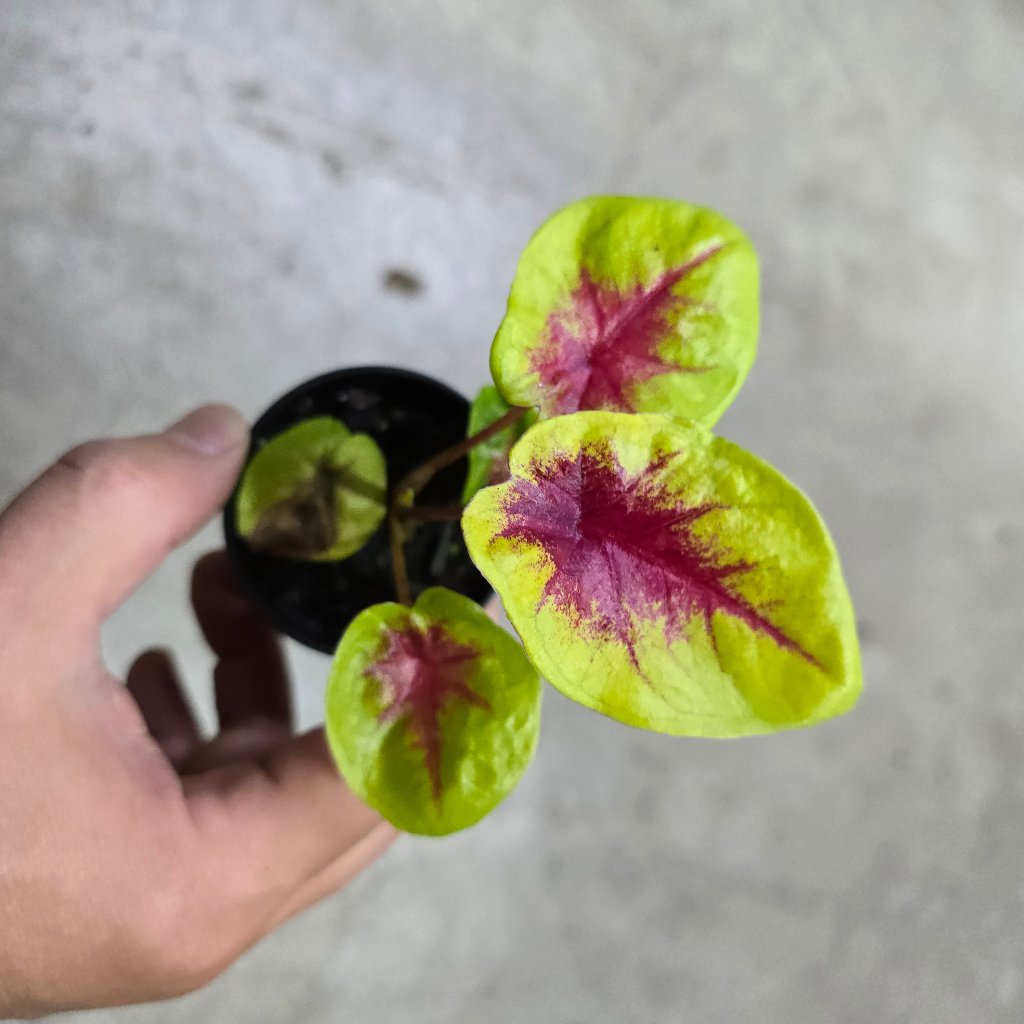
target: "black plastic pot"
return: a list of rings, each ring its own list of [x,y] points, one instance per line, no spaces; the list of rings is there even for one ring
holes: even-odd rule
[[[304,383],[275,402],[253,425],[250,458],[269,440],[307,418],[328,415],[340,420],[354,432],[372,435],[386,456],[389,487],[430,457],[466,436],[469,402],[442,382],[412,371],[383,367],[363,367],[332,372]],[[365,607],[395,599],[387,527],[383,525],[360,552],[335,563],[314,563],[281,558],[252,550],[237,533],[234,493],[224,511],[225,544],[240,586],[283,633],[316,650],[332,653],[349,622]],[[413,596],[430,586],[445,586],[483,604],[493,592],[468,557],[458,522],[422,523],[405,549]],[[465,458],[442,471],[423,489],[418,500],[426,505],[449,505],[460,501],[467,468]]]

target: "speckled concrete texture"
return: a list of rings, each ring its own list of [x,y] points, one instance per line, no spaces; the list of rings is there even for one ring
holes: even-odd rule
[[[290,385],[331,366],[382,361],[429,371],[470,392],[486,379],[487,351],[519,251],[537,222],[570,198],[597,191],[676,194],[718,207],[749,230],[763,258],[763,328],[759,362],[720,431],[773,461],[815,498],[834,530],[862,621],[867,692],[854,714],[806,733],[715,744],[632,732],[548,693],[540,754],[519,791],[483,826],[447,841],[405,840],[354,886],[266,941],[207,990],[172,1004],[82,1016],[85,1021],[415,1024],[742,1024],[1019,1024],[1024,1014],[1024,494],[1024,7],[1016,0],[862,0],[858,3],[632,0],[628,3],[345,0],[1,0],[0,10],[0,501],[76,439],[157,427],[204,398],[225,399],[253,414]],[[174,645],[209,721],[208,661],[185,605],[187,565],[217,538],[213,529],[173,557],[112,621],[105,640],[114,667],[153,640]],[[304,722],[317,718],[326,661],[292,652]],[[423,283],[416,295],[384,286],[395,269]]]

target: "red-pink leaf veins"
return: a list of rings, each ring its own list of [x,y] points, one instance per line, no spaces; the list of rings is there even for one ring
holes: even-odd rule
[[[673,290],[685,277],[721,250],[719,246],[712,246],[677,268],[667,271],[647,287],[639,283],[626,293],[595,281],[587,269],[583,268],[578,286],[571,292],[569,309],[558,309],[549,315],[544,337],[530,355],[531,370],[536,373],[542,392],[541,407],[546,416],[574,413],[583,410],[635,411],[634,393],[637,385],[665,373],[702,373],[709,367],[683,367],[660,356],[658,350],[662,343],[678,329],[678,315],[684,307],[697,305],[695,298]]]
[[[381,723],[405,721],[415,746],[422,750],[434,800],[439,803],[442,795],[441,762],[443,742],[442,714],[451,700],[460,700],[489,711],[490,703],[470,688],[465,680],[473,664],[480,656],[480,651],[468,645],[459,643],[438,624],[434,623],[422,628],[410,623],[406,628],[388,630],[385,650],[379,660],[367,668],[366,674],[381,683],[386,704],[379,716]]]
[[[661,620],[666,642],[679,637],[690,620],[698,616],[713,644],[712,619],[717,612],[735,617],[755,632],[771,638],[779,646],[817,665],[816,660],[766,617],[767,608],[756,609],[737,589],[736,580],[756,567],[748,561],[732,560],[716,538],[697,534],[694,527],[702,518],[728,507],[717,502],[687,505],[672,494],[658,477],[671,456],[666,456],[635,475],[626,472],[608,446],[566,455],[536,468],[534,479],[515,478],[503,503],[507,523],[497,536],[542,545],[554,568],[543,590],[540,606],[548,604],[569,615],[581,630],[598,637],[616,640],[624,645],[639,672],[636,650],[639,623]]]

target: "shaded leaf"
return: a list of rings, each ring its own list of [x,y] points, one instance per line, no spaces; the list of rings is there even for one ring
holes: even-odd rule
[[[443,588],[425,590],[412,608],[392,603],[373,606],[355,618],[344,635],[333,662],[327,696],[326,729],[332,752],[351,789],[397,826],[410,832],[439,836],[469,826],[489,812],[514,788],[533,755],[539,731],[540,678],[518,643],[469,599]]]
[[[281,557],[315,561],[340,560],[360,550],[378,528],[386,515],[387,486],[385,457],[373,439],[366,434],[353,434],[344,424],[328,416],[307,420],[272,439],[251,458],[243,473],[237,500],[237,529],[253,548]]]
[[[573,204],[552,216],[529,242],[519,262],[504,318],[491,349],[491,372],[502,395],[512,405],[537,406],[544,417],[595,409],[634,412],[666,412],[713,425],[738,391],[755,357],[758,320],[757,255],[740,229],[714,211],[671,200],[597,196]]]
[[[468,471],[463,493],[463,503],[468,502],[476,492],[483,487],[502,482],[508,479],[508,456],[512,446],[537,419],[536,410],[530,410],[523,418],[470,451],[468,458]],[[471,405],[466,436],[471,436],[483,430],[512,409],[492,384],[481,389]]]
[[[849,709],[862,686],[854,618],[835,549],[817,513],[801,493],[769,465],[696,424],[663,416],[591,412],[544,421],[532,428],[512,451],[510,482],[481,491],[466,510],[463,525],[470,554],[499,595],[532,660],[549,681],[573,699],[630,724],[674,734],[730,736],[809,724]]]

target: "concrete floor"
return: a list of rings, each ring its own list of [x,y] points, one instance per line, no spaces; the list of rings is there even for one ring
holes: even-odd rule
[[[488,348],[519,251],[536,223],[562,202],[596,191],[680,195],[721,208],[750,232],[763,258],[763,345],[752,378],[719,429],[777,464],[814,497],[834,530],[862,621],[867,692],[854,714],[806,733],[727,743],[673,740],[624,729],[549,693],[540,756],[518,792],[480,828],[444,841],[405,840],[357,884],[264,943],[208,990],[173,1004],[83,1016],[84,1021],[445,1024],[620,1024],[625,1021],[707,1024],[989,1024],[1024,1020],[1024,412],[1024,7],[1019,0],[802,2],[632,0],[628,2],[247,0],[0,0],[0,501],[75,439],[160,425],[201,399],[222,398],[253,414],[291,384],[329,367],[379,360],[429,371],[470,392],[485,380]],[[111,624],[106,641],[116,667],[152,640],[175,645],[209,717],[208,662],[184,604],[186,566],[217,534],[211,530],[168,563]],[[294,652],[304,721],[317,718],[325,661]],[[425,287],[413,298],[381,287],[390,269],[412,271]]]

